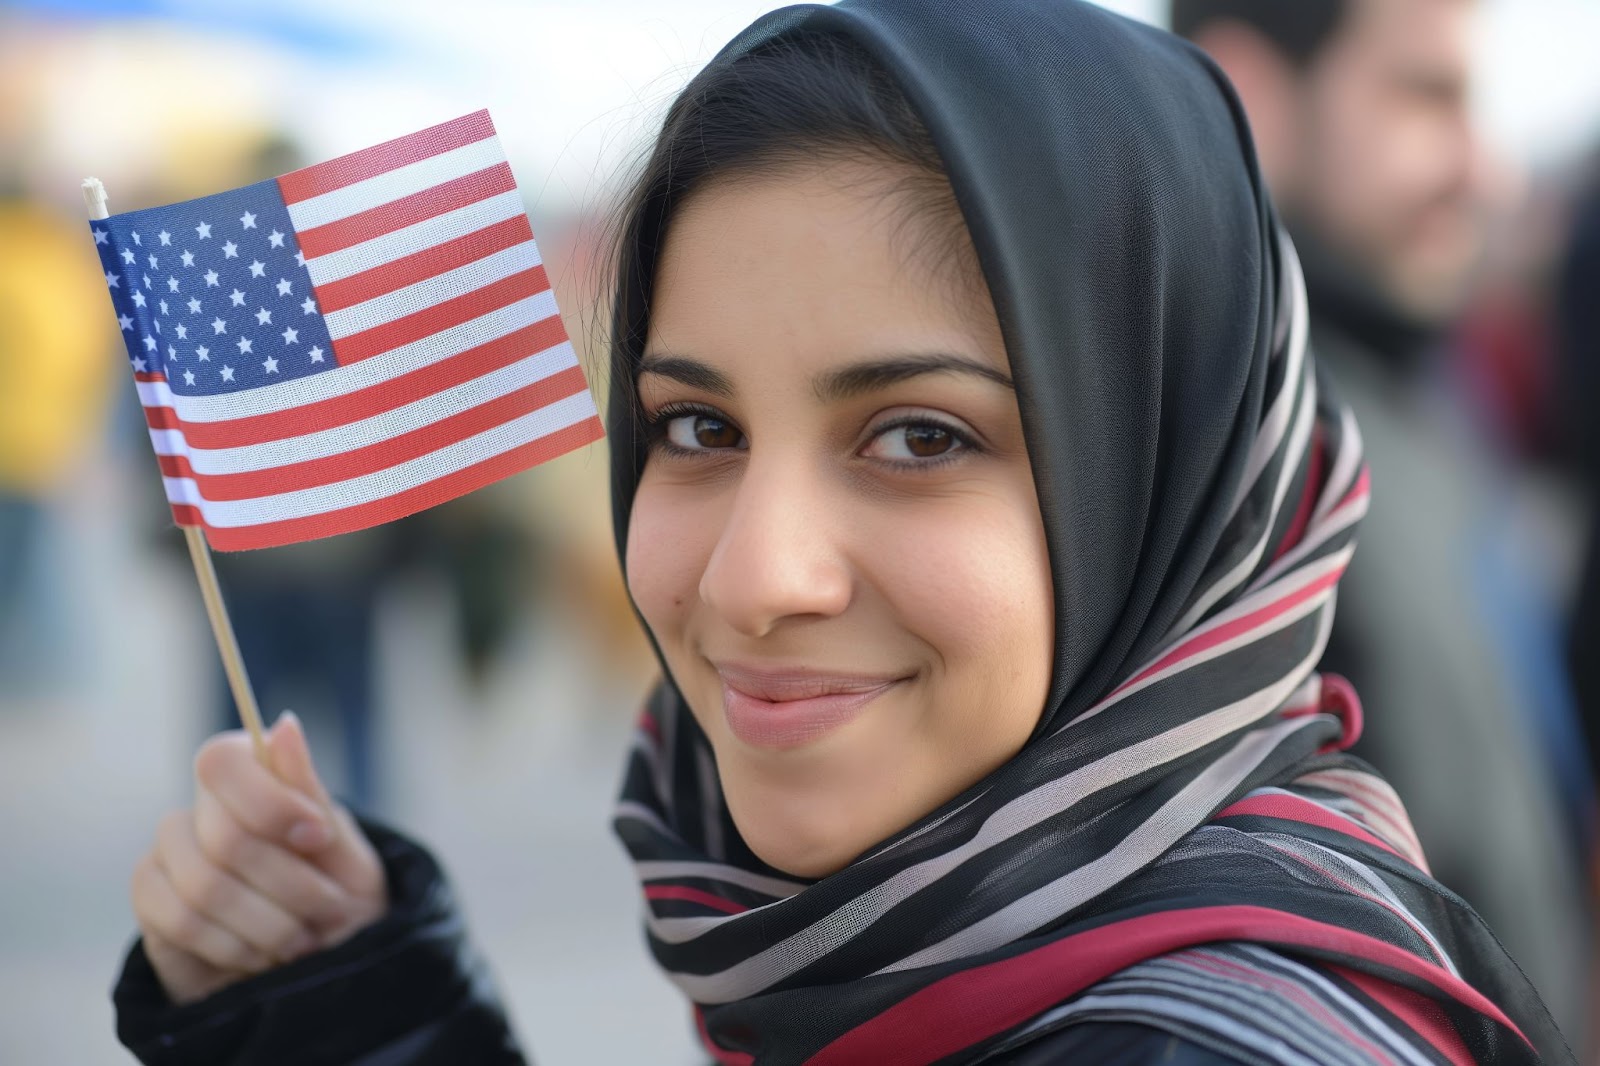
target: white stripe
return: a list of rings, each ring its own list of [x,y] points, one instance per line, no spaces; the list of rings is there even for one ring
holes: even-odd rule
[[[506,157],[496,137],[492,135],[484,139],[311,198],[288,206],[290,219],[296,231],[303,232],[431,188],[448,181],[506,161]]]
[[[597,412],[587,390],[461,441],[382,471],[339,482],[260,498],[235,501],[208,501],[201,498],[192,480],[186,478],[185,500],[199,507],[207,525],[219,528],[237,528],[313,516],[339,509],[375,502],[427,483],[584,421]],[[170,500],[172,493],[172,479],[168,479]]]
[[[535,242],[529,240],[474,261],[324,316],[326,328],[335,342],[372,328],[386,324],[539,266],[542,260]]]
[[[1313,515],[1313,521],[1321,520],[1354,486],[1363,456],[1361,431],[1351,408],[1346,405],[1341,412],[1341,447],[1333,468],[1328,477],[1323,499],[1319,501]]]
[[[313,285],[325,285],[428,249],[525,213],[525,206],[518,191],[508,191],[340,250],[306,260],[306,266]]]
[[[215,449],[189,447],[180,430],[159,431],[164,439],[156,441],[156,430],[151,433],[158,454],[187,455],[196,474],[223,475],[255,472],[345,453],[369,445],[386,441],[490,402],[576,365],[570,346],[563,345],[521,360],[488,373],[373,416],[320,431],[258,444]]]
[[[782,899],[797,895],[807,887],[800,883],[783,880],[721,864],[684,861],[652,861],[634,863],[637,876],[643,882],[663,880],[700,879],[728,883]]]
[[[1212,1009],[1196,1006],[1169,995],[1143,995],[1123,993],[1088,993],[1041,1016],[1027,1031],[1048,1027],[1079,1014],[1089,1014],[1096,1020],[1125,1018],[1149,1024],[1146,1019],[1168,1018],[1200,1031],[1223,1036],[1241,1049],[1262,1054],[1276,1066],[1326,1066],[1289,1047],[1275,1035],[1243,1027],[1238,1022]]]
[[[185,423],[211,423],[280,412],[336,397],[346,396],[426,366],[432,365],[557,315],[554,293],[547,290],[403,347],[323,372],[235,393],[210,396],[185,396],[172,393],[164,382],[139,382],[140,400],[146,406],[170,406]]]
[[[1230,509],[1230,516],[1236,513],[1242,501],[1252,488],[1276,451],[1288,426],[1294,401],[1300,394],[1301,377],[1306,376],[1305,362],[1308,334],[1307,300],[1297,258],[1285,237],[1280,242],[1280,250],[1287,277],[1290,299],[1290,334],[1283,383],[1269,410],[1253,443],[1247,460],[1246,471]]]
[[[1366,515],[1371,498],[1364,493],[1331,512],[1321,524],[1312,527],[1312,534],[1276,561],[1253,582],[1247,592],[1251,593],[1272,583],[1307,557],[1320,549],[1327,541],[1356,523]]]

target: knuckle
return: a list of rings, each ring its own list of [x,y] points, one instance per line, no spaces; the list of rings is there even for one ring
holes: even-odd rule
[[[246,865],[250,850],[249,836],[230,821],[219,819],[202,819],[197,828],[198,843],[203,853],[215,863],[233,869],[238,869]]]
[[[206,787],[213,788],[235,770],[241,750],[242,735],[237,731],[227,731],[213,736],[204,741],[196,753],[194,764],[195,777]]]

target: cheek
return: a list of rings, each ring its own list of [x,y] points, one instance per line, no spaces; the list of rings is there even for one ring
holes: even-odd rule
[[[630,519],[626,555],[627,585],[640,611],[658,641],[667,644],[674,640],[698,597],[698,586],[715,543],[715,522],[705,502],[656,484],[647,473],[636,493]]]

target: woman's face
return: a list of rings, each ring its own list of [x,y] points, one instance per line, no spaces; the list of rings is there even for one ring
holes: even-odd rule
[[[732,818],[755,853],[770,865],[805,878],[827,875],[976,782],[1017,753],[1038,722],[1049,685],[1053,642],[1052,583],[1042,522],[997,316],[979,276],[959,286],[912,252],[900,205],[885,186],[902,173],[887,165],[840,164],[808,172],[709,186],[678,208],[661,258],[639,391],[653,441],[633,507],[626,555],[631,591],[699,725],[710,739]]]

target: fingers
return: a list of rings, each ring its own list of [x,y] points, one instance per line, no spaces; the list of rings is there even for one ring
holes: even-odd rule
[[[283,843],[296,850],[315,851],[330,844],[336,832],[325,809],[317,800],[284,782],[255,759],[248,737],[238,730],[214,736],[203,745],[195,759],[195,771],[200,790],[212,793],[247,831],[262,839]]]
[[[291,787],[299,790],[315,799],[324,809],[331,809],[333,802],[316,772],[308,744],[298,717],[291,711],[285,711],[276,720],[267,739],[267,745],[273,768],[278,777]]]
[[[164,818],[158,830],[157,861],[173,890],[185,904],[212,922],[277,961],[291,961],[315,948],[319,940],[308,926],[273,899],[261,893],[212,860],[203,851],[196,836],[194,820],[187,812],[176,812]]]
[[[184,951],[216,969],[239,975],[261,972],[273,964],[273,959],[232,932],[215,923],[183,900],[152,853],[144,857],[136,867],[131,887],[136,918],[144,932]]]
[[[293,712],[285,711],[275,722],[268,740],[268,750],[274,770],[286,784],[316,798],[330,819],[334,837],[323,847],[301,849],[346,890],[355,896],[369,896],[380,890],[383,882],[381,865],[369,842],[346,810],[333,802],[316,772],[302,726]]]
[[[177,947],[146,927],[142,931],[144,950],[170,1000],[177,1005],[183,1005],[203,999],[245,975],[216,968],[196,956]]]
[[[350,898],[345,889],[309,859],[248,832],[216,795],[203,788],[197,792],[193,817],[195,841],[205,857],[315,930],[321,931],[343,925],[348,915]]]

